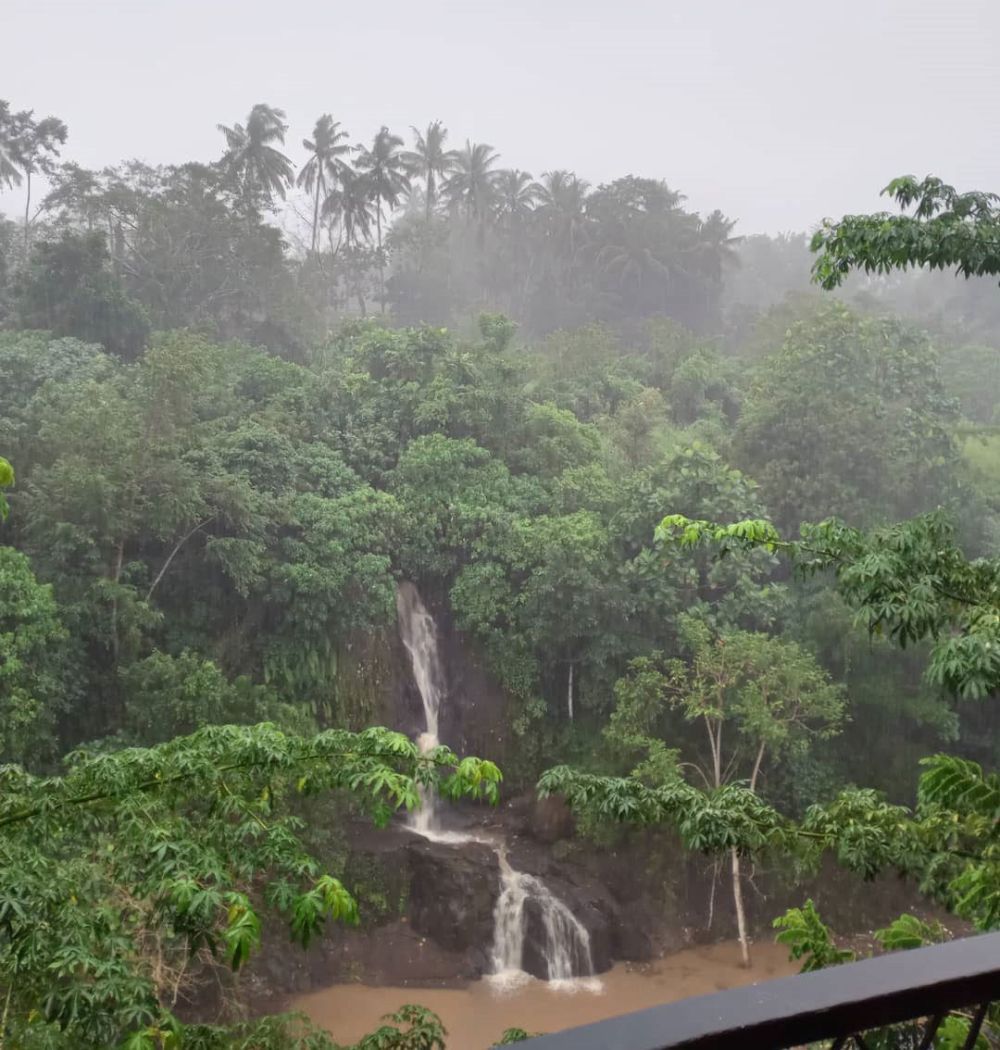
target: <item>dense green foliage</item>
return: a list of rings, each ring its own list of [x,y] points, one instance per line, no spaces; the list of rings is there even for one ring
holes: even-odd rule
[[[761,484],[764,501],[781,525],[796,525],[809,516],[822,518],[835,514],[856,523],[904,517],[928,509],[946,497],[957,458],[950,426],[956,413],[945,395],[935,355],[927,336],[893,319],[858,317],[839,304],[830,304],[807,322],[799,322],[790,329],[771,367],[762,370],[750,388],[736,434],[737,458]]]
[[[276,718],[280,701],[328,720],[340,717],[338,663],[353,635],[392,624],[394,575],[400,573],[449,591],[456,620],[483,643],[501,679],[538,716],[540,699],[561,708],[570,667],[580,709],[605,707],[604,694],[629,659],[665,642],[662,626],[694,607],[719,624],[770,623],[781,597],[766,581],[767,559],[754,555],[727,564],[661,565],[652,535],[664,505],[683,505],[700,514],[736,517],[763,510],[752,486],[699,433],[700,417],[685,431],[664,402],[676,389],[668,360],[712,359],[684,333],[653,326],[647,352],[628,357],[608,334],[597,345],[605,366],[619,368],[632,396],[574,414],[577,391],[569,376],[532,391],[535,363],[509,346],[510,334],[486,318],[482,341],[467,343],[437,329],[394,331],[368,325],[347,329],[302,367],[239,345],[217,346],[186,332],[157,337],[139,361],[126,365],[89,344],[25,333],[0,334],[0,356],[9,379],[2,393],[4,443],[20,467],[8,534],[56,589],[62,621],[72,635],[63,664],[64,688],[88,695],[86,739],[127,728],[139,743],[152,743],[222,715]],[[129,713],[130,697],[165,687],[175,694],[201,692],[206,714],[164,700],[155,721]],[[223,695],[193,654],[215,662],[239,692]],[[82,737],[71,710],[63,729],[68,745]],[[678,394],[684,417],[708,411]]]
[[[326,1048],[330,1041],[297,1018],[191,1024],[185,995],[224,968],[241,969],[277,915],[304,945],[329,921],[353,922],[359,906],[321,848],[347,812],[383,823],[417,803],[419,788],[496,800],[500,773],[491,762],[418,747],[376,723],[387,719],[396,583],[411,579],[504,694],[492,735],[505,757],[506,789],[561,793],[585,820],[669,826],[688,850],[729,865],[742,940],[745,863],[761,858],[792,874],[816,869],[826,854],[865,878],[892,869],[913,877],[929,897],[983,929],[1000,926],[996,694],[1000,688],[1000,458],[991,428],[1000,406],[1000,320],[969,291],[957,319],[932,315],[919,284],[853,286],[848,271],[925,264],[990,274],[994,199],[901,179],[889,189],[914,217],[850,217],[817,233],[817,278],[854,296],[823,302],[808,294],[804,237],[738,239],[722,214],[693,215],[663,182],[630,176],[593,189],[573,173],[507,171],[484,142],[452,150],[440,121],[416,133],[412,147],[386,127],[361,147],[328,114],[317,119],[299,172],[285,152],[286,114],[262,103],[222,132],[226,151],[217,163],[151,168],[137,161],[98,173],[55,162],[67,129],[0,104],[0,183],[45,175],[49,192],[21,228],[0,222],[0,816],[0,1047]],[[809,969],[847,959],[809,901],[780,920],[781,938]],[[367,1050],[442,1048],[439,1019],[411,1005],[359,1044]],[[295,182],[308,205],[302,245],[280,231],[275,215]],[[886,949],[919,943],[933,932],[907,915],[879,934]]]

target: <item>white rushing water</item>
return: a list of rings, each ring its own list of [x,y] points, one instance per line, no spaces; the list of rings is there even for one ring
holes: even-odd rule
[[[544,940],[540,946],[546,967],[548,980],[553,983],[567,984],[579,977],[593,977],[593,966],[589,933],[563,901],[556,897],[539,878],[516,870],[509,864],[504,849],[498,852],[501,874],[501,893],[494,909],[494,940],[491,959],[494,980],[501,985],[518,985],[526,978],[523,963],[528,918],[526,906],[530,899],[536,904],[544,932]]]
[[[429,840],[457,845],[474,841],[486,843],[496,850],[501,872],[501,890],[494,912],[494,932],[491,956],[494,980],[500,987],[514,987],[530,979],[523,966],[528,927],[528,901],[536,906],[544,936],[539,945],[550,983],[557,988],[601,990],[601,983],[594,978],[589,933],[572,912],[538,877],[514,869],[507,860],[505,848],[488,839],[468,833],[447,830],[442,826],[437,797],[431,792],[420,790],[421,806],[407,819],[411,829]],[[448,691],[439,653],[436,625],[412,582],[400,582],[397,593],[397,609],[401,639],[409,655],[425,718],[425,730],[417,740],[423,754],[439,745],[439,718],[442,702]]]
[[[441,701],[446,688],[443,670],[440,663],[435,622],[423,603],[415,586],[404,580],[397,588],[397,610],[401,639],[409,654],[414,676],[423,705],[425,720],[425,730],[419,737],[417,743],[422,753],[427,753],[439,745],[439,714]],[[436,794],[419,787],[421,806],[410,816],[409,822],[413,830],[429,838],[438,838],[442,833],[438,812]]]

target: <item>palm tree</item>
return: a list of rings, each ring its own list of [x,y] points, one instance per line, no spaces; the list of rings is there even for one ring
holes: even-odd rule
[[[361,241],[370,242],[374,217],[373,203],[366,178],[345,165],[339,172],[340,187],[330,192],[324,200],[322,207],[322,215],[330,224],[339,223],[347,250],[357,247]]]
[[[721,211],[715,210],[701,222],[697,232],[696,250],[701,270],[710,280],[718,284],[722,281],[723,268],[727,265],[738,265],[739,257],[736,247],[744,238],[731,236],[737,221],[728,219]]]
[[[340,124],[332,119],[331,115],[325,113],[316,121],[312,139],[303,139],[303,146],[311,156],[298,174],[297,185],[313,195],[314,202],[311,251],[316,252],[319,227],[320,207],[338,181],[345,164],[338,158],[349,151],[350,147],[340,142],[348,137],[348,133],[340,129]]]
[[[395,208],[401,195],[409,191],[410,183],[406,165],[400,150],[404,140],[389,131],[384,125],[376,135],[371,148],[358,147],[357,168],[364,176],[370,199],[374,205],[376,226],[381,307],[383,313],[385,307],[384,284],[384,261],[382,247],[382,228],[383,204],[391,210]]]
[[[437,204],[437,189],[439,180],[444,181],[454,165],[456,155],[455,151],[445,150],[448,131],[439,120],[429,124],[425,132],[421,133],[416,127],[412,127],[415,137],[414,149],[403,154],[403,159],[411,174],[423,179],[425,188],[425,219],[429,220]]]
[[[293,168],[290,160],[273,143],[283,145],[287,128],[284,111],[261,103],[254,106],[248,117],[246,125],[236,124],[231,128],[221,124],[217,126],[226,138],[227,150],[222,159],[222,163],[232,177],[241,184],[247,204],[252,207],[260,200],[266,201],[268,206],[272,204],[274,194],[284,198],[286,186],[293,181]]]
[[[539,188],[538,184],[533,182],[531,174],[517,169],[505,169],[498,172],[495,183],[496,199],[496,213],[499,220],[509,228],[520,226],[532,213],[538,200]]]
[[[621,242],[604,246],[597,255],[597,264],[602,271],[617,278],[619,287],[623,289],[630,285],[638,289],[644,289],[649,284],[665,286],[670,282],[672,276],[669,266],[655,255],[651,249],[635,231],[631,231]]]
[[[329,193],[323,202],[322,209],[323,218],[332,226],[338,223],[345,246],[348,281],[353,281],[353,291],[357,299],[362,317],[367,313],[361,278],[363,254],[357,250],[362,242],[370,244],[374,212],[373,203],[367,178],[345,165],[339,172],[340,186]],[[339,250],[339,243],[332,251],[335,256]]]
[[[400,197],[409,190],[410,183],[403,155],[400,150],[404,140],[390,132],[384,125],[376,135],[370,149],[359,146],[356,167],[364,175],[371,200],[375,207],[378,250],[382,248],[382,226],[383,204],[391,210],[397,206]]]
[[[573,258],[584,240],[587,222],[586,209],[589,184],[572,173],[564,170],[555,170],[544,173],[538,190],[539,214],[543,220],[547,235],[552,239],[559,253],[569,259]]]
[[[456,153],[454,169],[445,186],[445,190],[452,205],[464,207],[467,217],[485,218],[493,201],[497,174],[492,168],[499,158],[499,154],[490,145],[483,143],[472,144],[468,139],[464,149]]]

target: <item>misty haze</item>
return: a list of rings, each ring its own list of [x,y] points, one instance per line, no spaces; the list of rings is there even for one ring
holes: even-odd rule
[[[810,4],[785,0],[382,5],[4,0],[0,101],[0,1050],[476,1050],[516,1043],[538,1050],[848,1046],[982,1050],[1000,1046],[1000,123],[1000,6],[983,0]]]

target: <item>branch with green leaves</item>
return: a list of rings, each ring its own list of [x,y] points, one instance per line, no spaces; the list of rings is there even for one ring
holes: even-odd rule
[[[927,679],[962,698],[981,699],[1000,689],[1000,559],[968,559],[956,542],[953,524],[938,510],[910,520],[866,531],[852,528],[836,519],[801,526],[799,540],[782,537],[768,520],[754,519],[722,524],[667,514],[655,532],[661,544],[687,549],[714,545],[720,558],[756,547],[786,555],[803,576],[831,570],[841,595],[864,617],[871,633],[886,634],[902,648],[928,639],[932,646]]]
[[[0,989],[11,994],[5,1029],[16,1045],[65,1047],[160,1046],[176,1028],[169,985],[185,971],[220,957],[235,971],[260,947],[262,904],[284,916],[291,939],[306,947],[329,922],[357,923],[358,907],[346,887],[303,847],[302,798],[332,792],[349,799],[382,825],[398,810],[417,807],[420,786],[447,795],[496,801],[500,774],[495,764],[437,748],[425,755],[404,735],[376,727],[356,734],[336,729],[302,738],[263,724],[249,727],[212,726],[155,748],[69,755],[67,772],[62,777],[35,777],[15,766],[0,767]]]
[[[920,180],[908,175],[894,179],[881,193],[892,198],[902,209],[912,209],[912,214],[893,215],[886,212],[846,216],[838,222],[826,220],[812,238],[811,250],[819,254],[813,268],[814,280],[827,290],[836,289],[853,270],[883,274],[899,269],[924,266],[934,269],[954,269],[964,277],[1000,275],[1000,195],[983,192],[960,193],[933,175]]]

